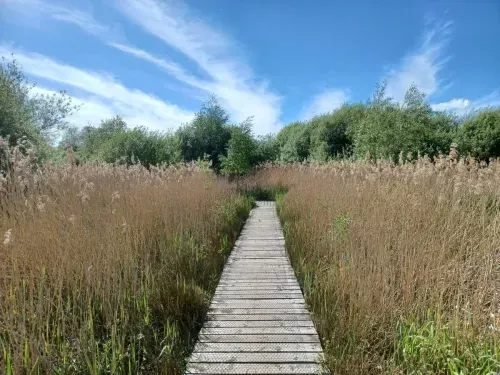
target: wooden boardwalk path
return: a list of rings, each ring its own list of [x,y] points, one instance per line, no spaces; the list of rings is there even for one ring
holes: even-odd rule
[[[210,307],[207,318],[199,334],[198,341],[189,360],[186,374],[320,374],[320,362],[322,351],[316,330],[311,320],[299,286],[285,250],[283,233],[276,211],[275,202],[257,202],[257,208],[253,209],[228,260]]]

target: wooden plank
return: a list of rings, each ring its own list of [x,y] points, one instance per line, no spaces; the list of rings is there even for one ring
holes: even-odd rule
[[[283,308],[263,308],[259,309],[245,308],[230,308],[222,306],[213,306],[213,305],[209,307],[208,314],[226,314],[224,315],[232,314],[236,315],[263,314],[281,314],[285,315],[290,314],[308,314],[308,310],[304,307],[295,307],[291,308],[287,307]]]
[[[271,277],[261,278],[235,278],[237,277],[231,278],[227,278],[225,277],[220,279],[220,283],[224,284],[228,283],[249,284],[253,284],[251,283],[258,284],[268,283],[275,284],[283,284],[281,283],[289,284],[298,285],[297,281],[290,277],[286,278],[277,277],[275,278]]]
[[[228,300],[224,301],[212,300],[211,304],[213,307],[228,308],[238,308],[257,309],[288,308],[292,308],[305,307],[305,302],[298,300],[300,302],[291,302],[297,300],[284,300],[280,299],[268,300],[263,299],[261,300],[250,300],[246,299],[244,300]]]
[[[259,334],[226,335],[216,334],[200,334],[198,338],[200,342],[220,342],[235,343],[256,342],[279,343],[289,343],[298,342],[302,343],[311,342],[319,343],[318,335],[312,334],[307,335],[305,334]]]
[[[261,279],[274,280],[272,281],[279,280],[286,280],[295,281],[295,275],[288,272],[288,273],[273,272],[254,272],[253,273],[249,272],[235,272],[227,273],[224,277],[220,279],[221,282],[227,280],[233,280],[231,279],[240,280],[250,280]]]
[[[248,299],[297,299],[302,297],[302,294],[300,292],[296,293],[282,293],[254,294],[257,292],[253,291],[252,293],[243,294],[240,292],[215,293],[214,300],[224,300],[229,297],[229,298]]]
[[[198,342],[195,347],[194,351],[195,353],[210,352],[216,352],[223,353],[221,352],[235,353],[244,352],[248,353],[255,352],[263,353],[270,352],[299,352],[303,353],[312,352],[316,353],[321,352],[321,346],[317,343],[204,343]]]
[[[263,375],[286,374],[292,375],[297,374],[307,375],[308,374],[318,374],[320,371],[320,365],[313,363],[297,363],[293,364],[287,363],[277,363],[273,364],[267,363],[191,363],[188,367],[185,374],[230,374],[234,375],[245,374],[258,374]]]
[[[227,266],[227,270],[225,272],[229,273],[231,272],[248,270],[249,272],[254,271],[273,271],[271,270],[278,271],[287,271],[295,274],[291,268],[291,267],[287,265],[269,264],[266,265],[264,260],[264,262],[254,265],[250,265],[250,263],[234,263]]]
[[[281,290],[300,289],[299,284],[295,282],[296,283],[287,283],[265,282],[231,283],[230,282],[228,283],[223,283],[219,284],[218,288],[226,290],[249,290],[253,288],[258,289],[274,289]]]
[[[227,266],[230,267],[237,265],[258,267],[264,265],[275,267],[291,267],[291,265],[288,261],[284,261],[283,258],[280,258],[272,260],[256,260],[238,259],[238,255],[245,255],[242,253],[240,254],[234,254],[228,259]]]
[[[321,353],[315,352],[287,352],[265,353],[256,352],[238,353],[211,353],[201,352],[199,353],[194,353],[190,360],[191,363],[201,362],[206,363],[246,363],[250,362],[253,363],[292,363],[296,362],[305,363],[317,363],[322,360]]]
[[[268,314],[262,314],[240,315],[234,314],[230,315],[220,314],[212,314],[207,316],[206,323],[213,321],[242,321],[246,322],[255,321],[308,321],[312,323],[309,313],[303,314],[274,314],[270,313]]]
[[[314,327],[298,327],[283,326],[279,327],[237,327],[219,328],[205,327],[200,330],[200,335],[271,335],[286,335],[290,334],[307,335],[314,335],[316,332]]]
[[[234,254],[231,259],[237,259],[253,257],[256,258],[260,258],[275,257],[281,259],[284,257],[284,254],[276,251],[254,250],[250,251],[247,251],[241,252],[237,254]]]
[[[206,321],[202,327],[209,328],[230,328],[243,327],[247,328],[264,327],[314,327],[308,316],[307,319],[302,321],[298,320],[252,320],[248,321],[244,320],[218,320]]]
[[[300,287],[296,286],[282,286],[276,285],[262,284],[259,286],[255,284],[251,286],[219,286],[216,291],[216,293],[223,294],[236,294],[240,292],[244,294],[257,293],[276,293],[280,292],[287,293],[301,293]]]

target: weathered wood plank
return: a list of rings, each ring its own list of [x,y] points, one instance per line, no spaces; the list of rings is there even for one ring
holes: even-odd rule
[[[303,335],[314,335],[316,332],[314,327],[297,327],[283,326],[281,327],[237,327],[219,328],[205,327],[200,330],[200,335],[271,335],[269,334],[278,335],[298,334]]]
[[[247,362],[256,363],[292,363],[296,362],[305,363],[318,363],[321,359],[321,353],[315,352],[288,352],[266,353],[255,352],[239,353],[211,353],[201,352],[199,353],[194,353],[189,361],[193,363],[197,362],[210,363],[249,363]]]
[[[254,321],[310,321],[310,314],[300,314],[249,314],[245,315],[231,314],[212,314],[207,316],[206,323],[213,321],[247,321],[245,322]]]
[[[262,314],[284,314],[282,315],[291,314],[308,314],[308,310],[304,307],[284,308],[263,308],[259,309],[245,308],[229,308],[222,306],[211,306],[208,311],[209,314],[223,314],[227,315],[230,314],[239,315]]]
[[[228,290],[242,290],[254,288],[257,289],[274,289],[283,290],[296,289],[300,289],[298,283],[285,283],[267,282],[263,282],[233,283],[229,282],[227,283],[219,284],[219,288]]]
[[[253,293],[244,293],[246,294],[232,292],[228,293],[216,293],[213,300],[224,300],[229,297],[229,298],[248,299],[295,299],[303,297],[300,292],[296,293],[282,293],[254,294],[257,292],[253,291]]]
[[[252,293],[257,292],[257,293],[262,292],[274,292],[281,291],[286,293],[291,292],[300,292],[300,287],[297,285],[287,285],[267,284],[263,284],[255,285],[250,286],[233,285],[229,286],[219,285],[216,292],[232,292],[236,293],[240,291]]]
[[[316,334],[266,334],[247,334],[237,335],[205,334],[200,334],[198,338],[200,342],[220,342],[235,343],[256,342],[279,343],[289,343],[298,342],[302,343],[311,342],[319,343],[319,340]]]
[[[236,308],[259,309],[285,308],[293,308],[304,307],[304,309],[306,305],[303,301],[299,302],[290,302],[286,300],[237,300],[222,302],[224,301],[212,301],[212,307],[229,308]]]
[[[232,353],[247,352],[245,353],[254,352],[264,353],[269,352],[299,352],[303,353],[312,352],[321,352],[321,345],[317,343],[210,343],[212,342],[206,343],[199,342],[195,345],[194,353],[209,352],[217,352],[221,353],[226,352]]]
[[[272,364],[266,363],[197,363],[191,363],[188,367],[186,374],[233,374],[231,375],[248,374],[273,375],[274,374],[291,374],[289,375],[300,374],[304,375],[311,374],[318,374],[320,370],[320,365],[313,363],[297,363],[293,364],[287,363]]]
[[[234,278],[230,279],[221,279],[220,282],[222,285],[227,284],[244,285],[242,284],[255,285],[267,284],[276,285],[299,285],[297,281],[290,278],[286,279],[280,279],[276,278],[272,279],[267,278],[265,279],[258,278],[250,279],[245,279],[241,280]]]
[[[203,324],[205,328],[234,328],[239,327],[252,328],[261,327],[314,327],[308,316],[306,320],[248,320],[215,320],[207,321]]]

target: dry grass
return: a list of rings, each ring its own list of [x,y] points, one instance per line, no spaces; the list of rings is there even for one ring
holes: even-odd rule
[[[284,223],[287,247],[327,353],[327,364],[334,373],[490,374],[500,369],[500,161],[481,167],[472,161],[442,157],[433,163],[423,157],[412,163],[400,165],[384,162],[337,162],[320,165],[265,166],[246,182],[249,187],[288,187],[288,193],[279,198],[280,215]]]
[[[77,167],[46,167],[43,173],[31,170],[28,163],[20,160],[13,176],[1,182],[0,213],[0,369],[1,374],[29,374],[180,373],[184,359],[203,317],[230,248],[250,207],[250,201],[234,194],[230,185],[193,166],[146,170],[140,167],[87,166]]]

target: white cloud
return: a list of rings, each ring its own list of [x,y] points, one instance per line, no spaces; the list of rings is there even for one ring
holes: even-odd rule
[[[57,20],[76,25],[84,30],[89,33],[98,36],[102,36],[110,33],[110,28],[99,23],[88,13],[73,9],[70,9],[58,6],[51,6],[47,8],[51,15],[51,17]]]
[[[459,99],[453,99],[447,102],[444,102],[431,105],[433,109],[437,111],[458,110],[467,108],[470,104],[470,100],[461,98]]]
[[[349,97],[348,93],[345,91],[337,89],[329,89],[314,97],[310,103],[302,109],[301,114],[301,119],[306,120],[318,115],[326,113],[338,108],[348,101]]]
[[[109,75],[85,70],[61,63],[39,54],[25,52],[21,50],[13,50],[4,46],[0,46],[0,55],[8,55],[13,52],[16,59],[22,66],[24,71],[28,74],[61,85],[68,87],[69,95],[74,88],[86,93],[75,97],[75,102],[85,104],[81,110],[71,122],[87,119],[80,125],[86,125],[88,121],[93,121],[116,115],[120,115],[132,125],[143,125],[153,129],[165,130],[171,128],[175,128],[193,118],[193,113],[163,101],[156,97],[136,89],[131,89],[126,87]]]
[[[239,122],[244,120],[249,116],[254,116],[255,133],[260,134],[278,130],[280,126],[279,119],[281,115],[281,97],[270,91],[267,82],[257,80],[239,53],[237,44],[226,35],[218,31],[194,15],[192,11],[182,4],[162,3],[156,0],[132,0],[116,1],[118,8],[132,20],[148,32],[160,39],[170,46],[180,51],[199,66],[209,76],[205,80],[188,72],[183,66],[164,57],[155,56],[149,52],[135,47],[123,42],[123,38],[108,27],[95,20],[91,14],[38,0],[7,0],[11,3],[18,4],[18,11],[22,11],[26,16],[36,10],[37,14],[74,25],[104,41],[107,45],[154,64],[187,86],[195,89],[193,96],[197,99],[204,98],[211,94],[215,94],[223,107],[227,109],[233,121]]]
[[[471,100],[462,98],[457,99],[453,99],[447,102],[437,103],[431,105],[434,110],[439,111],[449,111],[454,113],[458,115],[462,115],[468,112],[476,109],[480,109],[488,107],[500,107],[500,91],[497,90],[487,95],[482,97],[475,100]]]
[[[424,33],[421,43],[417,50],[405,56],[399,66],[391,69],[387,76],[387,83],[386,94],[390,97],[397,101],[403,101],[406,92],[410,85],[413,83],[423,92],[429,96],[438,92],[443,83],[440,78],[440,74],[447,59],[443,53],[448,41],[451,30],[452,22],[446,22],[439,25],[434,25]]]
[[[156,64],[169,72],[182,82],[217,96],[221,103],[229,112],[235,121],[242,121],[249,116],[254,116],[255,131],[258,135],[279,129],[281,98],[269,90],[266,82],[258,81],[240,56],[237,44],[226,35],[222,34],[200,19],[194,16],[192,11],[182,5],[173,5],[173,3],[161,3],[156,0],[125,0],[117,2],[118,8],[132,20],[144,29],[170,46],[178,50],[194,62],[207,73],[210,79],[201,79],[185,73],[183,69],[178,66],[154,56],[147,52],[129,47],[121,48],[121,50]]]

